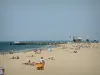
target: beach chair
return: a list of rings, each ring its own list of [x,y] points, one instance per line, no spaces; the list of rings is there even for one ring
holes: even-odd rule
[[[36,65],[37,69],[38,70],[44,70],[44,64],[43,63],[39,63]]]

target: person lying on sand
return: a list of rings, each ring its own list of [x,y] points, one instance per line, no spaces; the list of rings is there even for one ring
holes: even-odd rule
[[[51,60],[55,60],[55,58],[53,57],[51,57],[47,59]]]
[[[14,55],[12,58],[13,59],[15,59]]]
[[[29,60],[28,63],[29,64],[32,62]]]
[[[77,51],[74,51],[74,53],[77,53]]]
[[[27,57],[36,57],[33,55],[29,56]]]
[[[30,63],[32,62],[30,60],[27,62],[22,64],[29,65],[30,65],[34,66],[35,64],[35,62]]]
[[[19,59],[18,55],[17,57],[15,57],[13,56],[11,59]]]
[[[31,61],[30,60],[27,62],[23,64],[30,65]]]
[[[33,55],[30,57],[35,57]]]
[[[17,59],[19,59],[18,55],[16,58]]]

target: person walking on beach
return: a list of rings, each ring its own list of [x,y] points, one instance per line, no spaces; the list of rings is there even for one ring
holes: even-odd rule
[[[45,64],[45,61],[43,57],[41,57],[40,62],[41,63]]]
[[[43,57],[41,57],[40,62],[42,64],[43,64],[42,70],[44,70],[45,61]]]
[[[0,67],[0,75],[4,75],[4,69]]]

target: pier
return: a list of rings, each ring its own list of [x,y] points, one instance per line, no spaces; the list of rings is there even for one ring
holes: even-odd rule
[[[66,43],[68,42],[64,42],[56,41],[57,42],[53,41],[52,42],[46,41],[41,41],[43,42],[39,41],[37,42],[33,41],[35,42],[10,42],[10,45],[53,45]]]

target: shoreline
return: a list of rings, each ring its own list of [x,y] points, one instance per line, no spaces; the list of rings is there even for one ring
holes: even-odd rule
[[[17,52],[24,51],[38,49],[36,50],[44,48],[49,48],[47,47],[52,48],[56,46],[54,45],[38,45],[38,48],[37,45],[27,45],[32,47],[28,47],[23,49],[18,49],[14,48],[16,49],[10,49],[2,51],[4,50],[0,50],[0,54],[1,53],[5,52],[3,53],[7,52],[11,52],[12,51]],[[18,47],[16,46],[21,46],[19,48],[24,46],[28,46],[26,45],[12,45],[12,48],[14,46]],[[9,46],[10,46],[10,45],[9,44]]]

